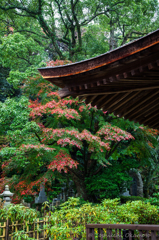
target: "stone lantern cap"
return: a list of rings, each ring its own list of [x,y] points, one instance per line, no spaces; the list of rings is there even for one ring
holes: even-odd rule
[[[13,193],[10,192],[9,187],[8,185],[5,185],[5,189],[3,193],[1,194],[0,195],[1,196],[5,197],[9,197],[13,196]]]

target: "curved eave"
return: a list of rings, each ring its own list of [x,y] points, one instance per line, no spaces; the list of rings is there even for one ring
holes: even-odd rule
[[[74,76],[97,69],[115,62],[130,56],[147,49],[159,43],[159,29],[141,38],[122,46],[114,50],[110,51],[106,53],[90,59],[79,62],[66,65],[62,66],[52,67],[47,67],[38,69],[41,74],[43,77],[45,79],[52,82],[57,79],[61,79],[61,83],[63,86],[62,82],[62,78],[69,79],[69,76]]]
[[[98,108],[133,121],[137,121],[141,124],[147,125],[150,127],[159,129],[159,29],[156,31],[151,33],[146,36],[114,50],[112,51],[91,59],[77,63],[56,67],[51,67],[38,69],[45,79],[62,88],[59,92],[61,97],[73,96],[74,97],[79,96],[80,100],[84,100],[88,103],[90,103]]]

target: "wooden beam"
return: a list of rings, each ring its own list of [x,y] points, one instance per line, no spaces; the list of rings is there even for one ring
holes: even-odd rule
[[[155,127],[159,128],[159,120],[157,121],[153,124],[151,124],[152,129],[153,128],[157,128]],[[155,118],[155,120],[156,120],[156,119]]]
[[[102,108],[103,107],[107,104],[111,102],[112,100],[118,96],[118,92],[117,94],[115,94],[109,97],[108,100],[104,101],[106,100],[104,98],[100,104],[98,104],[98,108]]]
[[[101,91],[92,91],[92,93],[90,89],[89,92],[84,92],[86,93],[80,92],[79,91],[78,95],[83,96],[90,95],[88,96],[95,95],[101,95],[110,94],[123,93],[128,92],[141,91],[155,89],[159,89],[159,84],[158,86],[154,85],[156,86],[144,87],[131,89],[119,90],[109,91],[105,91],[105,88],[104,91],[100,90]]]
[[[152,80],[152,77],[158,77],[159,75],[159,70],[155,70],[157,71],[154,70],[152,71],[144,71],[144,73],[146,76],[147,78],[147,76],[151,77]]]
[[[84,90],[84,88],[85,90],[84,85],[79,85],[79,90]]]
[[[113,77],[114,76],[117,80],[116,75],[121,75],[125,72],[128,76],[132,77],[130,73],[131,73],[131,70],[137,71],[136,74],[138,71],[141,76],[141,72],[139,71],[140,67],[143,67],[145,72],[145,66],[149,66],[148,65],[148,64],[153,58],[153,56],[150,57],[147,57],[147,60],[141,66],[141,62],[139,61],[136,65],[132,66],[130,63],[130,66],[124,66],[123,70],[119,69],[116,69],[112,70],[110,67],[110,65],[106,70],[102,68],[97,69],[97,72],[93,74],[92,74],[88,72],[87,74],[80,76],[80,74],[79,74],[76,76],[72,76],[70,82],[69,80],[68,82],[66,77],[66,81],[63,81],[63,85],[65,83],[66,85],[66,82],[68,86],[72,86],[75,85],[76,82],[78,84],[76,85],[89,84],[93,81],[94,82],[101,81],[102,83],[104,78],[105,79],[108,81],[109,77]],[[155,55],[155,58],[158,57],[157,52]],[[156,59],[154,59],[153,64],[155,63]],[[147,67],[146,71],[149,71]],[[126,68],[126,73],[125,71]],[[113,71],[113,75],[112,74]],[[146,65],[143,65],[144,64]]]
[[[104,109],[110,110],[112,112],[111,108],[115,105],[116,106],[118,106],[119,101],[120,102],[130,94],[129,91],[128,93],[122,94],[120,98],[119,96],[116,101],[114,99],[113,101],[111,104],[109,103],[106,105],[105,103]]]
[[[83,101],[85,98],[86,97],[80,96],[79,97],[79,101]]]
[[[154,115],[152,112],[151,116],[142,121],[145,125],[145,123],[149,124],[146,122],[151,122],[149,121],[157,116],[159,116],[159,111],[157,109],[157,111]]]
[[[122,106],[124,108],[123,104],[124,105],[133,98],[139,94],[139,92],[137,92],[133,93],[135,92],[127,94],[130,96],[127,98],[119,104],[118,104],[113,108],[110,109],[111,112],[113,112],[117,110],[118,112],[118,109]]]
[[[142,100],[137,104],[135,104],[135,106],[130,108],[129,110],[125,112],[124,117],[126,116],[137,108],[139,107],[144,103],[152,98],[159,93],[159,91],[155,92],[151,94],[151,92],[149,91],[144,93],[146,94],[144,95],[149,95],[149,97],[145,98],[145,96],[143,100]],[[129,114],[128,118],[130,116]]]
[[[148,115],[145,115],[147,112],[149,113],[154,111],[155,110],[149,111],[159,105],[159,97],[153,100],[148,102],[147,104],[145,103],[143,107],[141,107],[134,113],[130,116],[130,121],[133,115],[134,116],[138,119],[140,120],[140,116],[141,118],[144,114],[145,117]]]
[[[108,112],[110,108],[118,103],[123,96],[123,94],[119,93],[121,94],[119,94],[111,101],[105,104],[104,104],[103,108],[105,112],[106,109]]]
[[[100,81],[97,81],[97,86],[100,86],[101,85]]]
[[[105,78],[103,80],[103,84],[106,84],[107,82]]]
[[[88,104],[92,102],[96,96],[95,94],[94,96],[90,96],[86,97],[86,101],[85,99],[86,104]]]
[[[96,87],[97,87],[97,85],[95,81],[94,83],[90,83],[91,88]]]
[[[144,125],[152,126],[155,122],[155,124],[158,123],[159,115],[158,116],[154,118],[147,123],[144,123]]]
[[[116,78],[119,82],[122,77],[123,79],[123,75],[121,74],[116,74]]]
[[[157,117],[154,118],[147,123],[146,124],[150,126],[151,124],[151,127],[154,123],[155,124],[159,122],[158,118],[159,119],[158,115]]]
[[[157,76],[155,80],[154,77],[152,80],[152,77],[146,78],[142,77],[144,78],[138,77],[135,78],[121,79],[120,82],[121,83],[125,84],[130,83],[132,84],[133,83],[137,84],[140,83],[143,85],[144,84],[151,83],[149,84],[155,83],[159,83],[159,79]]]
[[[142,66],[139,67],[139,72],[142,73],[143,73],[144,69],[144,67]]]
[[[111,76],[110,78],[109,76],[109,81],[112,82],[118,82],[119,81],[117,77],[115,76]]]
[[[93,106],[97,105],[100,101],[102,101],[102,99],[106,98],[105,97],[104,95],[101,100],[101,97],[101,95],[98,96],[98,94],[95,99],[92,101],[91,105]]]
[[[93,106],[98,105],[101,101],[102,103],[103,99],[105,99],[110,98],[109,94],[108,96],[103,95],[102,97],[100,94],[96,100],[96,102],[94,102],[94,99],[92,102]]]
[[[132,98],[132,100],[125,103],[124,107],[122,106],[116,110],[116,113],[121,115],[122,118],[124,116],[127,117],[125,116],[126,112],[127,112],[132,108],[138,103],[141,101],[143,101],[144,97],[145,96],[147,95],[146,91],[138,91],[140,92],[136,92],[136,94],[134,98]],[[135,93],[134,91],[133,93]]]

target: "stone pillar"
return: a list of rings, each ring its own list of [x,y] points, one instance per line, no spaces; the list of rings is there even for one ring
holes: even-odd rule
[[[136,188],[137,196],[143,197],[143,183],[142,178],[140,172],[136,169],[132,169],[128,172],[130,173],[128,174],[136,180],[136,183],[137,187],[136,185],[137,190]]]
[[[35,198],[35,203],[37,204],[41,204],[46,201],[48,201],[47,198],[45,191],[45,187],[44,184],[41,184],[40,189],[39,196]]]

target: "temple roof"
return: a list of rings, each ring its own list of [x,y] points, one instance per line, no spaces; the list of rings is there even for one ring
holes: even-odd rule
[[[67,96],[79,97],[80,100],[85,99],[86,103],[90,103],[98,108],[109,112],[124,118],[135,121],[153,128],[159,128],[159,29],[154,32],[134,41],[120,47],[116,49],[91,59],[63,66],[42,68],[38,69],[43,77],[45,79],[62,88],[59,92],[60,96],[63,98]]]

